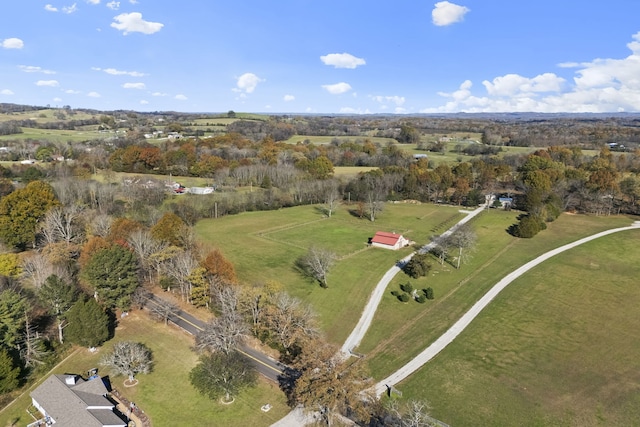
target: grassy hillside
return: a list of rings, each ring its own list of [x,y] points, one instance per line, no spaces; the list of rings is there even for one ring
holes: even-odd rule
[[[431,362],[399,386],[406,398],[426,399],[432,404],[434,416],[456,426],[498,425],[541,426],[555,425],[578,426],[617,425],[640,425],[640,373],[636,367],[640,349],[640,288],[637,279],[640,275],[638,240],[640,232],[634,230],[607,236],[561,254],[536,268],[507,287],[460,337]]]

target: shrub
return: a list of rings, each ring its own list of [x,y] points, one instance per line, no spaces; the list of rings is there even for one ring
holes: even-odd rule
[[[402,293],[396,297],[402,302],[408,302],[410,298],[409,294],[405,293]]]
[[[426,302],[426,296],[422,294],[419,294],[415,299],[418,303],[422,303]]]
[[[403,284],[400,285],[401,290],[409,294],[411,294],[412,293],[414,288],[413,287],[410,282]]]
[[[546,229],[546,225],[542,219],[538,216],[529,214],[522,217],[519,223],[511,226],[510,230],[511,234],[516,237],[523,238],[531,238],[535,235],[542,230]]]
[[[423,290],[425,298],[430,300],[434,299],[434,293],[432,288],[430,287],[427,288]]]
[[[419,277],[426,276],[430,270],[431,266],[427,261],[428,254],[424,254],[416,253],[407,263],[404,267],[403,270],[406,274],[415,279]]]

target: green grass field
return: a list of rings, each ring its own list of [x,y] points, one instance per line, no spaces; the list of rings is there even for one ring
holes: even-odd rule
[[[389,374],[415,356],[437,338],[498,281],[511,271],[549,250],[606,229],[629,225],[633,221],[628,217],[603,217],[570,215],[566,214],[549,224],[549,228],[532,239],[517,239],[505,232],[506,228],[515,221],[517,213],[492,210],[482,214],[471,222],[478,236],[478,242],[470,261],[458,270],[447,264],[442,267],[434,257],[432,261],[433,268],[428,277],[413,281],[402,273],[396,276],[385,296],[368,333],[357,351],[366,354],[371,371],[380,379]],[[422,304],[411,301],[403,305],[389,292],[399,288],[399,283],[411,282],[415,288],[420,289],[430,286],[434,289],[435,299]]]
[[[333,136],[323,136],[301,135],[295,135],[283,142],[290,144],[306,143],[304,142],[307,141],[316,145],[329,145],[335,138],[341,142],[354,141],[363,141],[367,140],[373,143],[378,143],[383,147],[390,143],[394,143],[397,141],[393,138],[377,137],[359,136],[347,137],[343,136],[339,137]]]
[[[54,369],[53,373],[78,373],[86,375],[86,371],[95,367],[101,368],[99,362],[101,355],[108,351],[115,341],[126,340],[143,342],[152,350],[155,364],[153,373],[138,376],[139,383],[136,387],[125,388],[122,383],[126,378],[122,376],[111,377],[112,386],[129,400],[134,402],[150,416],[153,425],[158,426],[261,426],[268,426],[289,412],[284,394],[278,389],[277,385],[260,378],[258,386],[241,393],[232,405],[225,405],[199,395],[191,385],[188,379],[189,372],[197,362],[197,355],[189,349],[193,344],[193,338],[176,328],[152,321],[143,313],[134,312],[123,320],[116,331],[116,337],[94,354],[85,349],[81,349],[66,361]],[[0,412],[0,426],[7,426],[12,421],[16,421],[16,425],[24,426],[33,420],[26,411],[31,402],[27,392],[22,397]],[[260,406],[269,403],[274,407],[267,413],[261,411]],[[106,376],[109,370],[103,367],[99,373]]]
[[[248,212],[232,216],[198,222],[195,227],[196,233],[203,241],[218,247],[234,264],[241,280],[247,283],[259,283],[274,280],[282,283],[288,292],[312,304],[329,339],[340,344],[355,325],[372,289],[390,266],[410,252],[409,248],[397,252],[367,247],[368,240],[377,230],[396,231],[419,243],[425,243],[439,226],[453,222],[462,215],[457,208],[422,204],[388,203],[382,215],[374,222],[351,215],[346,206],[342,206],[331,218],[326,218],[317,206],[305,206],[265,212]],[[312,243],[336,252],[342,258],[330,272],[328,279],[329,289],[323,289],[316,283],[302,276],[295,268],[295,260],[305,253]]]
[[[406,398],[426,399],[432,404],[434,416],[454,426],[494,425],[499,426],[623,426],[640,425],[640,372],[637,368],[640,348],[640,287],[637,280],[640,275],[639,248],[640,230],[623,232],[593,241],[554,257],[509,285],[449,347],[419,371],[398,386]],[[561,232],[558,226],[552,232]]]
[[[0,141],[27,140],[27,139],[39,141],[56,142],[80,142],[90,140],[103,140],[114,136],[114,133],[101,133],[96,130],[65,130],[49,129],[23,128],[23,133],[18,134],[6,135],[0,135]]]

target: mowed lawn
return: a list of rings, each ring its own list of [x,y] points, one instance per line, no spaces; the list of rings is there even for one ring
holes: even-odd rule
[[[563,214],[546,229],[532,239],[517,239],[506,233],[506,228],[515,222],[517,213],[498,210],[491,210],[483,213],[470,223],[478,236],[477,244],[470,260],[458,270],[446,263],[442,267],[434,257],[431,262],[433,267],[428,277],[414,280],[402,273],[397,274],[386,292],[369,331],[356,351],[365,354],[372,373],[378,379],[382,379],[409,361],[447,330],[465,312],[496,283],[507,274],[546,251],[606,229],[630,225],[633,220],[625,216],[601,217]],[[417,289],[434,288],[435,299],[422,304],[412,301],[405,304],[399,302],[390,292],[408,281]]]
[[[261,378],[257,387],[244,391],[238,396],[233,404],[225,405],[201,396],[191,385],[188,378],[189,372],[197,363],[197,356],[190,348],[193,344],[193,337],[174,327],[150,320],[146,314],[135,311],[121,321],[114,338],[93,354],[81,347],[74,355],[54,369],[53,374],[72,373],[85,374],[90,369],[98,366],[100,375],[108,375],[110,370],[99,365],[100,357],[112,347],[116,341],[127,340],[145,343],[152,351],[155,365],[152,373],[138,376],[139,383],[136,387],[125,388],[122,383],[126,378],[122,376],[110,377],[112,386],[131,401],[135,402],[150,418],[154,426],[268,426],[289,412],[284,394],[279,390],[277,385]],[[27,392],[22,397],[0,413],[0,426],[11,425],[10,421],[18,420],[15,425],[25,426],[33,419],[25,412],[31,402]],[[268,413],[262,412],[259,407],[269,402],[273,407]]]
[[[356,324],[372,290],[383,275],[398,260],[410,253],[413,249],[407,248],[396,252],[366,246],[369,240],[377,230],[398,232],[419,243],[426,243],[430,235],[441,232],[462,216],[458,208],[425,204],[387,203],[383,212],[374,222],[352,215],[347,206],[342,206],[328,219],[318,206],[303,206],[275,211],[251,212],[198,222],[195,227],[196,233],[202,241],[219,248],[234,264],[241,281],[249,284],[276,281],[281,283],[287,292],[311,304],[318,314],[321,325],[331,341],[340,345]],[[340,258],[328,276],[328,289],[321,288],[318,283],[303,276],[295,267],[296,259],[305,254],[312,244],[334,251]]]
[[[640,354],[640,252],[640,231],[632,230],[618,233],[595,240],[552,258],[510,284],[451,345],[424,367],[398,386],[406,399],[416,398],[429,401],[434,416],[449,424],[457,426],[640,426],[640,373],[638,362]]]

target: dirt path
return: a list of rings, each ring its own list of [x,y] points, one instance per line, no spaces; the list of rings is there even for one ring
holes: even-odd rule
[[[565,251],[604,236],[623,231],[640,229],[640,221],[636,221],[631,226],[613,229],[594,234],[550,251],[525,264],[503,278],[495,285],[479,300],[455,323],[442,335],[422,352],[400,369],[375,385],[374,390],[377,396],[384,393],[389,386],[393,386],[405,379],[433,358],[457,337],[500,292],[513,281],[531,269],[552,257]]]

